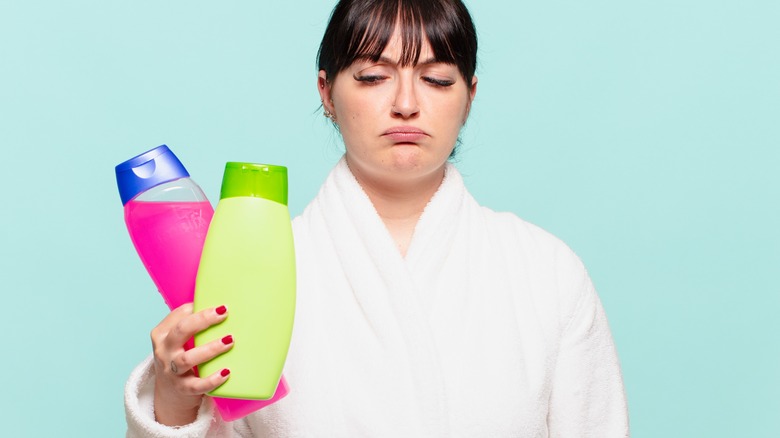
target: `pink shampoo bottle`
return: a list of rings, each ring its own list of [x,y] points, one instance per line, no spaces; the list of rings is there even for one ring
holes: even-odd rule
[[[193,301],[196,276],[206,235],[214,210],[201,189],[190,177],[183,165],[165,144],[116,165],[116,177],[120,195],[124,208],[125,221],[132,241],[144,265],[167,305],[171,310]],[[290,392],[283,375],[274,394],[269,400],[252,400],[212,397],[218,410],[224,421],[233,421],[276,402]],[[191,339],[184,347],[189,349],[193,345]]]

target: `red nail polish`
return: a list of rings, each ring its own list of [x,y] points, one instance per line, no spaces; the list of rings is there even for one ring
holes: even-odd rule
[[[223,344],[228,345],[234,342],[233,341],[232,335],[228,335],[224,337],[221,340]]]
[[[216,308],[216,312],[218,315],[222,315],[226,313],[227,309],[226,306],[223,305]]]
[[[220,373],[222,377],[225,377],[229,375],[230,374],[230,370],[226,368],[220,372]]]

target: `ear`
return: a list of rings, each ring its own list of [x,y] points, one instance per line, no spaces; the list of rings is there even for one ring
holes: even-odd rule
[[[471,84],[468,91],[469,96],[465,114],[463,124],[465,124],[470,112],[471,106],[476,94],[478,80],[477,76],[473,76],[472,79]]]
[[[332,84],[327,78],[326,72],[324,70],[320,70],[318,74],[317,84],[317,88],[321,98],[322,104],[325,110],[335,114],[332,99]]]

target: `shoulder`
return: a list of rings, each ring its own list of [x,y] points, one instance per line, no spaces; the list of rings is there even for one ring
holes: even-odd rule
[[[581,273],[585,270],[583,263],[573,250],[562,240],[553,234],[539,226],[525,220],[510,212],[497,212],[489,208],[480,206],[479,212],[494,243],[505,251],[519,253],[559,270],[575,271]]]
[[[542,228],[520,218],[516,214],[505,212],[497,212],[485,207],[480,207],[479,213],[482,218],[493,251],[497,252],[503,261],[505,273],[517,287],[512,288],[518,296],[526,297],[519,302],[534,307],[539,312],[556,314],[554,320],[559,328],[564,327],[584,299],[595,295],[589,275],[580,257],[561,239]]]

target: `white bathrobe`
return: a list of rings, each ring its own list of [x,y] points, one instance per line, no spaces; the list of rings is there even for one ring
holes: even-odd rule
[[[302,437],[628,437],[627,408],[618,360],[604,311],[583,265],[567,246],[548,233],[508,213],[497,213],[478,205],[465,188],[459,172],[448,163],[444,181],[422,214],[405,258],[399,252],[386,228],[342,157],[311,204],[293,222],[297,262],[298,293],[295,328],[284,372],[292,392],[279,402],[232,424],[221,421],[206,397],[195,424],[172,429],[153,422],[151,359],[147,359],[132,373],[125,392],[129,437],[215,437],[219,436]]]

